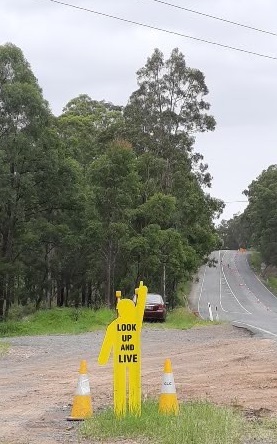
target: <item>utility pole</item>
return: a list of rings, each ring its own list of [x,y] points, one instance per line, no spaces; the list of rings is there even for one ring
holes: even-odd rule
[[[164,302],[166,302],[166,265],[167,264],[163,263],[163,294]]]

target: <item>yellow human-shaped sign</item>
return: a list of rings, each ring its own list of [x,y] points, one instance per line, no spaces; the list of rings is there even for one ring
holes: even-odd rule
[[[118,316],[107,328],[105,337],[98,358],[99,365],[104,365],[108,362],[112,349],[113,351],[114,375],[114,411],[117,416],[122,416],[126,415],[127,391],[129,396],[129,412],[137,416],[141,414],[141,351],[140,338],[143,318],[147,293],[147,287],[140,281],[140,286],[135,290],[136,298],[136,303],[128,299],[120,300],[120,292],[117,292],[118,301],[117,304]]]

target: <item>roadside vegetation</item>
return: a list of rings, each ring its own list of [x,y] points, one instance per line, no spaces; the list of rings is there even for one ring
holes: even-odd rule
[[[6,354],[8,351],[10,347],[10,345],[6,342],[0,342],[0,357]]]
[[[60,334],[78,334],[103,329],[107,327],[116,316],[116,310],[103,307],[96,310],[83,307],[76,308],[70,307],[36,310],[35,304],[30,303],[23,306],[16,304],[12,305],[10,309],[7,321],[0,323],[0,337],[25,336]],[[145,322],[144,327],[165,328],[188,329],[197,326],[211,325],[211,322],[202,320],[189,310],[188,305],[188,297],[191,287],[191,281],[183,281],[178,287],[174,304],[177,307],[168,310],[168,315],[165,323]]]
[[[268,283],[269,287],[273,292],[274,293],[277,295],[277,277],[271,276],[269,277],[268,278]]]
[[[140,418],[128,416],[119,420],[115,419],[112,408],[97,414],[91,419],[87,420],[81,425],[80,432],[83,437],[97,439],[101,442],[106,442],[106,440],[123,439],[127,442],[133,438],[135,442],[167,444],[189,444],[193,443],[210,444],[238,444],[243,432],[243,422],[240,416],[231,409],[218,407],[206,402],[194,402],[182,403],[180,407],[180,414],[177,416],[171,416],[159,415],[157,403],[153,401],[148,401],[142,404],[142,414]]]
[[[271,267],[270,272],[271,274],[267,276],[262,276],[262,279],[264,283],[271,291],[277,295],[277,276],[272,275],[272,273],[276,274],[276,269]],[[250,260],[250,264],[256,273],[260,274],[261,272],[262,257],[260,252],[256,251],[252,251],[254,252],[251,252]]]
[[[120,420],[116,419],[111,408],[96,414],[93,418],[85,421],[81,426],[79,431],[81,436],[95,441],[104,442],[117,439],[130,440],[134,439],[136,443],[167,444],[237,444],[258,442],[268,444],[276,442],[277,436],[277,419],[255,416],[249,417],[231,407],[220,407],[205,401],[194,401],[180,404],[180,414],[176,416],[159,415],[157,402],[149,400],[142,404],[142,416],[138,418],[128,415]]]
[[[252,251],[250,257],[250,265],[254,270],[256,273],[260,273],[261,271],[262,258],[260,253],[257,251]]]
[[[90,309],[58,308],[50,310],[41,310],[30,315],[20,320],[10,320],[0,324],[0,336],[5,337],[14,336],[60,334],[75,334],[98,330],[106,327],[115,317],[115,311],[105,308],[100,309],[95,311]]]
[[[192,287],[192,279],[188,279],[186,280],[182,280],[178,285],[176,295],[176,300],[174,305],[182,307],[189,307],[189,295],[191,291]]]
[[[30,67],[21,50],[11,43],[0,46],[1,102],[0,132],[0,322],[9,322],[9,311],[16,306],[34,305],[35,310],[67,307],[112,308],[114,304],[114,290],[121,290],[123,295],[130,295],[141,279],[154,292],[161,293],[164,287],[171,307],[175,306],[178,285],[184,280],[189,280],[203,262],[219,244],[214,222],[222,212],[224,203],[210,195],[211,177],[202,155],[194,150],[195,139],[198,133],[213,131],[216,123],[209,111],[210,105],[206,99],[208,92],[204,74],[197,69],[188,67],[184,55],[175,47],[167,59],[157,48],[137,73],[137,88],[130,96],[125,106],[119,106],[105,100],[96,101],[82,91],[65,105],[60,116],[54,116]],[[44,320],[45,312],[34,319]],[[26,322],[17,329],[25,331]]]
[[[191,327],[199,326],[214,325],[216,322],[205,321],[196,316],[196,315],[183,307],[178,307],[168,313],[166,321],[163,325],[164,328],[169,328],[184,329],[182,330],[193,328]]]
[[[57,334],[76,334],[103,329],[117,316],[115,310],[104,308],[98,310],[94,310],[83,308],[78,309],[72,308],[55,308],[51,310],[41,310],[28,315],[20,319],[12,319],[0,324],[0,337],[44,335]],[[144,327],[154,326],[160,328],[167,328],[188,329],[195,326],[212,324],[209,322],[200,320],[200,319],[184,307],[180,307],[169,311],[167,319],[165,323],[145,323]]]
[[[252,265],[256,271],[260,272],[262,262],[264,265],[263,275],[268,277],[277,275],[277,243],[276,239],[277,225],[277,163],[263,170],[259,176],[251,182],[247,189],[242,193],[246,195],[249,203],[243,213],[235,215],[232,219],[222,221],[217,230],[218,234],[221,239],[222,247],[236,250],[241,247],[253,250],[251,261]],[[276,283],[275,278],[271,281],[272,288],[276,289]]]

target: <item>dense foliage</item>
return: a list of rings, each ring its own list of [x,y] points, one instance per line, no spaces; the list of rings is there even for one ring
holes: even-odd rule
[[[226,249],[236,250],[240,248],[246,248],[250,246],[248,225],[247,225],[243,214],[238,214],[229,220],[222,220],[220,224],[217,229],[220,239],[220,244],[222,248],[228,248]]]
[[[20,49],[11,44],[0,46],[0,309],[0,320],[6,319],[11,305],[33,303],[36,308],[43,307],[78,305],[97,307],[104,303],[109,306],[113,305],[115,289],[119,288],[129,295],[142,278],[151,290],[165,293],[173,306],[178,283],[185,278],[189,278],[219,241],[212,221],[222,211],[222,202],[205,193],[204,188],[210,186],[211,179],[201,155],[192,151],[195,133],[214,129],[215,121],[208,113],[209,105],[204,99],[208,92],[203,75],[200,71],[187,67],[184,57],[176,48],[167,61],[157,49],[138,73],[138,90],[132,94],[125,108],[103,101],[96,101],[84,94],[74,98],[66,105],[61,116],[55,118],[51,113],[34,76]]]
[[[228,221],[222,221],[218,231],[224,246],[228,248],[249,247],[253,247],[260,251],[263,262],[267,265],[272,265],[277,266],[277,165],[271,165],[268,169],[263,171],[256,180],[252,181],[248,188],[244,193],[248,198],[249,202],[247,207],[243,213]]]

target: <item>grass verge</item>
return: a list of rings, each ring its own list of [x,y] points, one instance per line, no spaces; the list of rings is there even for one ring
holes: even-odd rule
[[[259,273],[261,272],[261,268],[262,260],[261,255],[260,253],[256,251],[252,251],[250,257],[250,264],[253,269],[257,272]]]
[[[103,308],[96,311],[89,309],[59,308],[55,308],[50,310],[41,310],[33,314],[27,316],[22,320],[11,320],[6,322],[0,323],[0,337],[25,336],[29,336],[55,334],[75,334],[98,330],[105,328],[116,316],[115,311]],[[164,328],[188,329],[195,326],[210,325],[211,322],[202,320],[183,307],[179,307],[169,312],[165,324],[159,324],[159,327]],[[146,323],[145,326],[158,325]]]
[[[191,327],[200,326],[210,325],[214,324],[209,321],[205,321],[196,316],[196,315],[185,308],[184,307],[180,307],[173,310],[168,313],[167,319],[164,325],[162,326],[169,328],[184,329],[182,330],[193,328]]]
[[[105,328],[115,317],[115,311],[103,308],[96,311],[87,309],[61,308],[63,309],[56,308],[49,310],[41,310],[31,315],[20,321],[9,321],[0,323],[0,336],[5,337],[31,335],[64,334],[76,334]]]
[[[272,277],[268,277],[268,283],[271,290],[276,294],[277,294],[277,277],[276,277],[270,276]]]
[[[0,342],[0,357],[7,353],[9,349],[10,345],[8,343],[4,342]]]
[[[177,305],[180,306],[188,307],[188,297],[191,291],[192,287],[192,281],[188,280],[186,281],[184,281],[179,284],[177,290]]]
[[[106,442],[118,438],[129,440],[134,439],[136,443],[140,442],[144,442],[164,444],[234,444],[239,443],[243,432],[243,421],[241,417],[231,409],[218,407],[206,402],[190,402],[181,405],[179,416],[165,416],[158,413],[157,403],[153,401],[148,401],[142,404],[142,414],[140,418],[133,417],[128,415],[124,418],[117,420],[114,416],[112,409],[109,409],[96,415],[91,419],[85,421],[81,426],[80,431],[81,435],[87,438],[97,439],[101,442]]]
[[[260,274],[261,272],[261,268],[262,260],[261,255],[258,251],[254,251],[251,253],[250,260],[250,264],[256,273]],[[264,283],[271,291],[277,295],[277,277],[273,276],[269,276],[265,278],[261,278]]]

